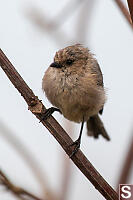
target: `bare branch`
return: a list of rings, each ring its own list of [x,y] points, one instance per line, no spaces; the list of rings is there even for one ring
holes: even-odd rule
[[[41,200],[41,199],[32,194],[25,190],[21,188],[14,185],[0,169],[0,185],[3,185],[4,186],[9,190],[16,196],[22,199],[23,200],[28,200],[29,198],[33,200]]]
[[[132,21],[133,23],[133,1],[131,0],[127,0],[129,8]]]
[[[121,0],[115,0],[116,3],[121,11],[125,17],[128,23],[133,30],[133,26],[130,15],[127,9],[124,4]],[[133,0],[131,0],[131,1],[132,1]]]
[[[33,92],[24,81],[22,78],[8,59],[2,51],[0,48],[0,63],[1,67],[4,71],[10,80],[16,88],[21,94],[23,96],[29,107],[29,109],[40,121],[42,118],[42,113],[44,112],[45,108],[42,103],[38,98],[39,97],[35,96]],[[118,200],[118,195],[114,190],[104,179],[93,166],[88,160],[83,153],[82,153],[80,149],[71,159],[80,170],[94,186],[107,200]],[[54,118],[51,115],[51,117],[44,121],[42,121],[42,124],[46,127],[59,143],[68,155],[69,156],[70,156],[72,152],[74,147],[70,147],[69,145],[73,142],[71,138],[69,136]]]

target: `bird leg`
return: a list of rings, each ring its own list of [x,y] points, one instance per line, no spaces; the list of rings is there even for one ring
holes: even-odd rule
[[[61,112],[58,108],[52,107],[50,108],[49,108],[41,115],[43,115],[40,121],[41,123],[44,119],[45,120],[51,116],[55,111],[57,111],[61,113]]]
[[[74,151],[73,149],[71,156],[70,154],[70,159],[74,154],[75,156],[75,154],[78,150],[80,147],[81,142],[81,138],[83,130],[84,122],[84,118],[83,116],[83,121],[82,122],[79,136],[77,140],[68,146],[74,146],[75,145]]]

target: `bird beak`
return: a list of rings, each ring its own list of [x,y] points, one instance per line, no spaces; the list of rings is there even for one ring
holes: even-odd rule
[[[53,63],[49,66],[51,67],[58,68],[62,68],[62,65],[56,62]]]

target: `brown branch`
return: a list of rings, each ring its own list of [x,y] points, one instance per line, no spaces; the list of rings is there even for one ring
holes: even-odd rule
[[[120,176],[120,178],[118,182],[117,186],[120,184],[127,184],[128,178],[129,178],[129,174],[131,169],[131,166],[133,162],[133,136],[131,139],[131,144],[129,145],[129,149],[125,160],[124,163]]]
[[[115,0],[116,3],[121,11],[125,17],[127,21],[131,28],[133,28],[133,26],[130,15],[127,9],[124,4],[121,0]],[[131,1],[132,1],[133,0],[131,0]]]
[[[28,200],[29,198],[33,200],[41,200],[41,199],[32,194],[25,190],[21,188],[14,185],[0,169],[0,185],[3,185],[4,186],[9,190],[16,196],[22,199],[22,200],[26,200],[26,199]]]
[[[1,67],[4,71],[10,80],[17,89],[21,94],[23,96],[29,107],[29,109],[37,118],[41,120],[42,118],[42,112],[44,112],[45,108],[42,103],[38,98],[39,97],[35,96],[33,92],[24,81],[22,78],[8,59],[2,51],[0,48],[0,63]],[[83,153],[79,150],[71,159],[80,170],[94,186],[107,200],[118,200],[118,195],[114,190],[104,179],[93,166],[87,159]],[[51,117],[44,121],[42,121],[42,124],[46,127],[59,143],[68,155],[69,156],[70,156],[72,152],[74,147],[70,147],[69,145],[73,142],[71,138],[69,136],[54,118],[51,115]]]
[[[133,23],[133,1],[131,0],[127,0],[130,13],[132,21]]]

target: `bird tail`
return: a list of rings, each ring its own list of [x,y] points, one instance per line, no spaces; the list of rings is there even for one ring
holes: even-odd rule
[[[90,117],[90,118],[87,122],[87,133],[89,136],[93,136],[94,138],[98,138],[100,134],[101,135],[105,138],[105,139],[109,141],[110,139],[110,138],[107,133],[104,127],[103,123],[98,115],[97,115]]]

